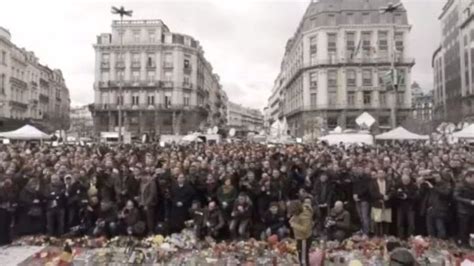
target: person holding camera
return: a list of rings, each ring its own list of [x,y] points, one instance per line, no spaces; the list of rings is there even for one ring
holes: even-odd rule
[[[145,223],[141,220],[140,213],[139,209],[135,205],[135,204],[132,200],[128,200],[125,205],[118,217],[120,225],[122,232],[130,236],[142,236],[145,232]]]
[[[204,211],[203,226],[204,235],[213,237],[215,239],[219,239],[221,235],[222,229],[224,228],[225,224],[224,216],[218,205],[215,201],[210,201],[207,207]]]
[[[325,221],[325,225],[324,226],[326,230],[328,240],[337,240],[341,242],[349,236],[352,228],[351,221],[351,217],[349,212],[344,209],[344,205],[342,201],[338,201],[334,204],[334,208],[331,209]]]
[[[285,217],[283,213],[279,209],[279,204],[276,202],[272,202],[269,208],[265,214],[262,219],[264,225],[264,229],[261,235],[261,240],[265,240],[272,235],[277,234],[279,239],[283,239],[288,230],[285,224]]]
[[[399,238],[405,238],[414,235],[415,231],[415,209],[416,201],[418,194],[418,189],[416,185],[411,180],[410,176],[406,175],[402,175],[400,183],[396,186],[395,191],[395,196],[397,204],[396,206],[397,218],[397,233]]]

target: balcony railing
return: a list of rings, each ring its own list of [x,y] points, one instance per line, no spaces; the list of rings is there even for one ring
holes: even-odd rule
[[[174,82],[172,81],[163,81],[162,83],[162,87],[165,88],[173,88]]]
[[[116,64],[116,68],[120,68],[121,69],[125,68],[125,62],[123,61],[117,61]]]
[[[125,104],[121,105],[115,104],[94,104],[93,106],[95,111],[115,111],[119,109],[126,111],[141,110],[172,110],[170,111],[177,110],[190,110],[194,108],[196,108],[196,106],[192,106],[180,104],[171,104],[167,105],[163,104]]]
[[[166,68],[173,68],[173,63],[171,62],[164,62],[163,67]]]
[[[108,62],[101,62],[101,68],[104,69],[109,69],[110,67],[110,63]]]
[[[192,84],[188,82],[183,82],[183,88],[186,89],[192,89]]]
[[[131,68],[136,69],[142,68],[141,67],[141,63],[137,61],[131,63]]]
[[[188,67],[184,67],[183,71],[185,72],[183,73],[190,74],[192,71],[192,67],[190,66],[186,66]]]
[[[156,67],[156,63],[152,62],[154,63],[148,63],[146,66],[147,69],[155,69]]]

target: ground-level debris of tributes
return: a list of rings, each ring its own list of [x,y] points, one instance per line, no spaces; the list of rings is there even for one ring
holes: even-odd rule
[[[191,230],[184,230],[180,233],[165,237],[157,235],[142,239],[126,236],[116,237],[109,240],[102,238],[91,238],[87,237],[71,239],[62,239],[40,236],[20,238],[13,245],[22,246],[45,246],[42,250],[25,259],[21,265],[78,265],[82,266],[95,265],[137,265],[141,264],[152,265],[242,265],[297,265],[296,242],[292,239],[285,239],[281,241],[259,241],[252,239],[241,241],[221,242],[217,243],[209,237],[198,242]],[[407,241],[402,241],[392,238],[366,238],[355,236],[341,243],[333,241],[314,241],[310,255],[310,265],[315,266],[322,265],[327,266],[352,265],[387,265],[389,255],[386,248],[388,242],[396,242],[410,250],[420,265],[460,265],[474,256],[473,250],[459,248],[451,242],[420,237],[414,237]]]

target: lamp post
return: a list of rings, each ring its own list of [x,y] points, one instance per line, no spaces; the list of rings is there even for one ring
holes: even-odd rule
[[[396,54],[395,39],[395,33],[396,29],[394,16],[394,12],[398,11],[399,7],[403,4],[400,2],[396,4],[389,3],[387,7],[381,8],[380,11],[383,14],[388,13],[392,15],[392,33],[391,40],[392,38],[391,64],[391,84],[392,88],[391,93],[392,93],[391,114],[391,123],[393,129],[397,126],[397,117],[396,113],[397,109],[398,89],[398,74],[395,68],[395,58]]]
[[[119,89],[118,96],[119,94],[118,100],[118,104],[117,108],[118,112],[118,140],[121,145],[123,141],[122,134],[122,112],[123,96],[122,85],[123,79],[123,75],[120,75],[119,78],[118,91]],[[112,14],[118,14],[120,17],[120,44],[119,51],[120,57],[118,57],[123,59],[123,17],[126,16],[131,17],[133,11],[131,10],[126,10],[122,5],[120,8],[114,7],[112,7]]]

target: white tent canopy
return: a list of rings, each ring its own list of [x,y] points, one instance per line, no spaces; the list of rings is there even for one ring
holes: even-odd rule
[[[35,127],[30,125],[26,125],[14,131],[2,132],[0,132],[0,137],[17,140],[44,140],[49,139],[52,137],[51,136],[41,131]]]
[[[365,133],[334,133],[319,138],[320,141],[324,141],[328,143],[330,145],[336,145],[340,143],[343,143],[347,145],[354,144],[362,144],[373,145],[373,139],[372,135]]]
[[[428,140],[430,136],[424,135],[419,135],[411,132],[400,126],[390,131],[380,134],[374,137],[378,140]]]
[[[474,139],[474,124],[473,124],[469,126],[461,130],[462,131],[455,132],[451,135],[453,135],[453,137],[465,139]]]

